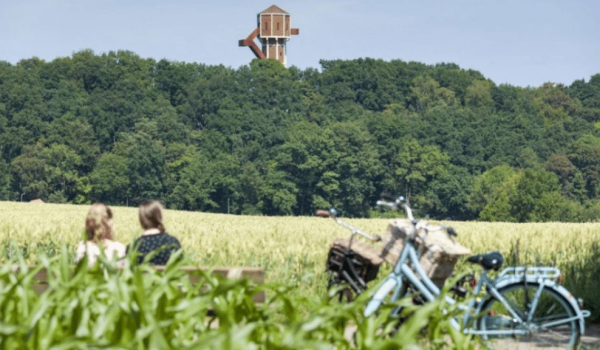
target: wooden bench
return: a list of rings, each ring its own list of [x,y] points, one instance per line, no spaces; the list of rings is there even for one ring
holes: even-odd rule
[[[197,284],[203,278],[196,273],[199,269],[206,272],[212,272],[213,275],[218,275],[230,279],[240,279],[247,278],[257,285],[265,283],[265,274],[264,269],[252,267],[212,267],[214,268],[204,267],[198,268],[191,266],[184,266],[180,268],[188,278],[192,284]],[[42,268],[35,274],[34,278],[36,282],[32,285],[34,290],[39,294],[43,293],[49,288],[48,283],[48,273],[46,269]],[[260,291],[253,296],[253,301],[257,303],[264,303],[265,299],[265,295],[264,291]],[[154,266],[155,269],[159,271],[164,271],[165,267],[163,266]],[[19,270],[19,265],[13,265],[12,268],[16,274]],[[35,269],[35,266],[29,266],[30,270]]]

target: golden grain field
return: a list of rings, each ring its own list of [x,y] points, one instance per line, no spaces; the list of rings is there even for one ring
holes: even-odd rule
[[[333,220],[314,217],[275,217],[241,216],[167,210],[165,216],[166,231],[179,238],[186,254],[199,264],[207,266],[256,266],[265,268],[267,281],[276,281],[296,284],[303,287],[301,293],[318,294],[324,290],[325,278],[324,266],[329,244],[335,236],[346,236],[350,232],[338,226]],[[459,235],[456,240],[471,249],[474,254],[492,250],[500,250],[511,263],[515,257],[515,248],[518,240],[519,262],[535,265],[555,265],[564,271],[567,286],[572,292],[582,294],[595,284],[597,291],[600,268],[600,254],[597,250],[600,237],[600,223],[575,224],[571,223],[529,223],[525,224],[469,222],[443,222],[457,229]],[[84,220],[89,206],[0,202],[0,246],[7,246],[7,242],[14,241],[29,252],[28,260],[32,263],[38,250],[56,249],[62,244],[67,244],[72,251],[82,235]],[[137,208],[113,207],[116,238],[127,245],[141,232],[137,219]],[[348,222],[372,234],[382,234],[387,227],[388,219],[349,219]],[[464,268],[465,264],[460,263],[458,269]],[[581,286],[575,291],[573,285]]]

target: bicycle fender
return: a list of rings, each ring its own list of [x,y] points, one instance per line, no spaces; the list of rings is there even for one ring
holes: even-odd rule
[[[528,284],[533,284],[538,285],[543,283],[547,287],[553,290],[566,299],[572,308],[579,320],[581,335],[583,335],[585,331],[585,325],[584,318],[590,315],[589,311],[580,309],[577,299],[566,288],[552,280],[545,280],[537,278],[527,278],[526,280]],[[512,277],[502,279],[495,284],[496,289],[500,290],[513,284],[520,284],[525,282],[525,278],[516,278]]]
[[[384,299],[393,289],[397,284],[397,280],[394,278],[387,279],[375,293],[367,305],[365,310],[363,314],[367,317],[371,316],[380,306]]]

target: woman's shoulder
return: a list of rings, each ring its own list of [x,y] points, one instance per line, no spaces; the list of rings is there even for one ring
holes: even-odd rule
[[[81,260],[85,254],[92,255],[92,256],[100,254],[100,250],[98,246],[93,242],[89,241],[79,241],[76,250],[76,257],[77,261]]]
[[[145,241],[146,239],[147,241],[148,236],[142,235],[140,236],[139,236],[134,239],[133,238],[132,244],[134,245]]]
[[[98,245],[92,241],[79,241],[77,247],[79,249],[99,249]]]
[[[175,242],[179,243],[179,240],[175,237],[165,232],[164,231],[165,239],[166,240],[170,242]]]
[[[110,240],[106,240],[105,245],[106,248],[108,249],[123,250],[125,249],[125,245],[123,243],[116,241]]]
[[[117,241],[107,240],[106,239],[104,246],[105,252],[107,256],[111,257],[115,254],[119,257],[123,257],[126,253],[126,249],[125,245]]]

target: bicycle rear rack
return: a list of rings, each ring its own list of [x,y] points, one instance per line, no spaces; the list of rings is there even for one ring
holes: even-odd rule
[[[560,271],[558,268],[550,267],[508,267],[503,270],[498,277],[498,279],[505,277],[511,276],[529,278],[538,278],[555,280],[559,279],[560,275]]]

